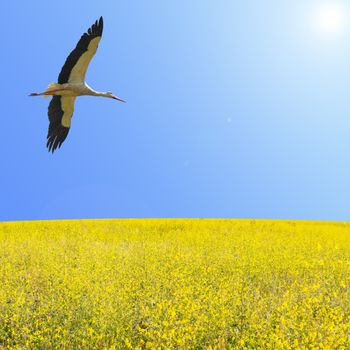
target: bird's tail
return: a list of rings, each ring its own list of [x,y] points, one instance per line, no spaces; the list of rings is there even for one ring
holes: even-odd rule
[[[50,94],[45,94],[45,93],[55,90],[60,89],[61,85],[62,84],[54,83],[50,83],[47,88],[44,94],[43,93],[43,97],[49,97],[52,95]]]
[[[48,86],[46,91],[50,91],[58,89],[61,87],[61,84],[55,83],[50,83]]]

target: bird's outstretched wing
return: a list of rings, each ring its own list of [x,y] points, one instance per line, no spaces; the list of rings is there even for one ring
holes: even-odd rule
[[[58,83],[60,84],[69,83],[83,83],[85,79],[85,75],[89,64],[97,49],[99,43],[102,36],[103,28],[103,19],[101,16],[88,30],[87,32],[83,34],[79,41],[74,49],[67,58],[62,68],[58,78]]]
[[[49,122],[50,122],[48,131],[47,140],[47,147],[49,151],[53,153],[56,149],[60,147],[66,138],[68,134],[70,128],[71,120],[74,110],[74,104],[76,97],[64,96],[53,96],[50,102],[48,109]]]

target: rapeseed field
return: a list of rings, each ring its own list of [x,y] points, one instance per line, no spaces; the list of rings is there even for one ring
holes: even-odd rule
[[[132,219],[126,220],[91,220],[0,223],[0,348],[9,349],[350,349],[350,223],[253,220],[195,219]]]

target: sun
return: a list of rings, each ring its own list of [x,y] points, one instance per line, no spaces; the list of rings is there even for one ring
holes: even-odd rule
[[[312,24],[316,32],[321,36],[330,38],[338,36],[345,32],[348,21],[348,12],[346,7],[339,3],[333,2],[331,3],[321,4],[314,9],[312,16]]]

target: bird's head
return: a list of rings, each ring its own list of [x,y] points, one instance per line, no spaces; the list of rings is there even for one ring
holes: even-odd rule
[[[121,102],[125,102],[123,103],[127,102],[122,99],[112,94],[114,93],[111,92],[106,92],[106,97],[107,97],[117,100]]]

